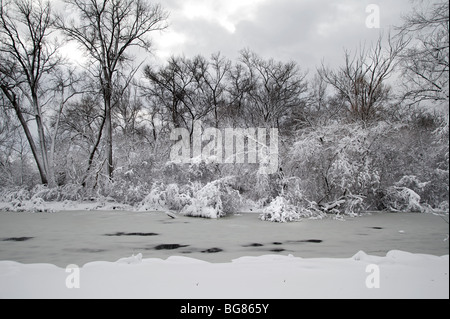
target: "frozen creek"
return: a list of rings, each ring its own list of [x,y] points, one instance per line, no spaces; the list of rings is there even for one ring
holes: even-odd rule
[[[215,263],[227,262],[243,256],[258,256],[271,254],[288,255],[305,258],[348,258],[361,250],[370,255],[385,256],[388,251],[395,250],[440,256],[449,254],[449,231],[448,216],[439,216],[431,214],[396,213],[373,213],[354,218],[347,218],[343,221],[333,219],[317,220],[305,220],[294,223],[283,224],[264,222],[258,219],[259,214],[241,214],[217,220],[194,218],[180,216],[176,219],[172,219],[163,212],[85,211],[63,211],[55,213],[26,213],[0,212],[0,261],[10,260],[25,263],[48,263],[63,267],[69,264],[76,264],[80,266],[93,261],[115,261],[123,257],[141,253],[144,258],[160,258],[165,259],[171,256],[184,256]]]

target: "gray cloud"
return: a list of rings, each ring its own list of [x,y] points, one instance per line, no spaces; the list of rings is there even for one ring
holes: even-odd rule
[[[180,0],[168,0],[163,4],[171,13],[171,24],[169,32],[182,37],[183,41],[173,43],[165,48],[174,54],[184,53],[187,57],[199,54],[207,56],[214,52],[220,51],[226,56],[235,60],[240,49],[249,48],[264,56],[284,60],[295,60],[305,69],[315,69],[324,59],[327,64],[334,65],[342,63],[343,48],[355,49],[359,44],[376,40],[381,30],[386,33],[390,25],[401,25],[401,14],[408,12],[412,6],[409,0],[398,0],[394,1],[382,0],[377,1],[345,0],[334,1],[326,0],[267,0],[253,7],[252,19],[242,19],[234,24],[235,30],[233,34],[211,16],[201,16],[197,18],[190,18],[182,11],[184,2]],[[365,24],[367,15],[366,8],[371,2],[379,5],[381,13],[381,29],[368,29]],[[164,43],[164,35],[160,41]],[[230,20],[236,18],[230,15]]]

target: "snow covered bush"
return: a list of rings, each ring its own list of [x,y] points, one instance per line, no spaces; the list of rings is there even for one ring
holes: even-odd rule
[[[117,178],[111,181],[109,178],[105,178],[102,182],[98,194],[104,197],[109,197],[120,203],[134,205],[142,201],[150,191],[150,187],[147,183],[136,180],[132,180]]]
[[[424,207],[420,204],[421,197],[417,193],[410,189],[406,187],[400,187],[394,186],[387,189],[383,198],[383,202],[385,206],[388,210],[399,212],[424,212]]]
[[[163,207],[165,203],[161,193],[162,191],[159,186],[154,185],[151,190],[149,194],[139,203],[138,209],[139,211],[156,210],[154,211],[160,210],[166,208],[164,207]]]
[[[50,188],[44,185],[38,185],[33,188],[31,192],[33,198],[40,198],[46,202],[57,201],[62,201],[69,200],[74,201],[81,200],[84,196],[84,190],[82,186],[77,184],[69,184],[61,186]]]
[[[191,201],[192,192],[191,187],[188,186],[180,187],[176,184],[171,184],[167,186],[164,194],[165,204],[170,210],[180,211],[184,207],[190,203]]]
[[[364,205],[364,200],[366,199],[362,196],[354,195],[348,195],[344,198],[345,202],[343,206],[343,213],[346,215],[352,216],[356,216],[367,209],[366,205]]]
[[[299,131],[295,142],[292,147],[286,160],[286,170],[288,175],[295,178],[304,197],[319,204],[326,202],[335,202],[344,196],[361,196],[358,201],[375,193],[379,184],[379,172],[374,167],[371,155],[373,141],[386,130],[386,124],[380,123],[371,127],[367,127],[361,124],[347,124],[337,123],[322,127]],[[353,204],[348,207],[351,211]]]
[[[28,201],[34,199],[40,199],[45,202],[56,201],[62,201],[69,200],[74,201],[83,199],[83,189],[81,185],[73,184],[68,184],[66,185],[60,186],[52,188],[42,185],[36,185],[33,189],[29,190],[22,188],[17,188],[10,190],[3,190],[0,194],[0,201],[15,203],[16,202],[21,202]]]
[[[233,188],[233,178],[224,178],[209,183],[194,192],[192,197],[190,203],[185,206],[181,209],[180,213],[187,216],[210,218],[216,219],[237,212],[241,204],[241,200],[239,192]]]
[[[264,221],[277,222],[283,223],[288,222],[292,222],[300,220],[301,218],[300,214],[297,211],[295,206],[289,203],[287,199],[281,196],[278,196],[264,209],[262,214],[260,215],[260,219]]]
[[[29,190],[26,189],[21,187],[16,187],[11,189],[7,188],[4,188],[0,193],[0,201],[5,202],[21,201],[25,200],[29,200],[32,196]]]
[[[378,139],[374,141],[372,155],[374,167],[379,173],[380,178],[379,193],[375,207],[379,209],[386,209],[384,196],[387,189],[393,186],[406,187],[412,190],[420,196],[422,203],[426,203],[434,208],[440,207],[441,203],[449,202],[449,184],[448,135],[445,141],[434,133],[435,125],[421,123],[416,120],[411,120],[405,123],[399,123],[391,125],[391,129],[380,135]],[[403,179],[404,184],[398,186],[397,183]],[[423,181],[427,183],[419,185],[417,181]],[[415,180],[410,178],[414,176]],[[408,179],[404,178],[409,175]],[[392,188],[390,194],[392,195]]]
[[[420,195],[424,193],[429,194],[430,185],[434,184],[430,182],[422,182],[414,175],[405,175],[398,182],[394,183],[394,186],[388,187],[384,192],[382,200],[385,209],[398,212],[398,211],[405,212],[426,212],[433,211],[432,206]],[[435,205],[436,209],[446,211],[445,207],[448,207],[448,201],[445,200]]]
[[[194,193],[194,197],[190,199],[190,203],[182,208],[180,212],[183,215],[197,217],[211,218],[216,219],[225,216],[223,209],[223,204],[221,198],[221,193],[219,187],[213,183],[209,183],[204,187]]]
[[[50,212],[52,213],[56,211],[52,208],[48,207],[47,203],[43,199],[39,197],[34,197],[27,200],[14,200],[10,202],[0,203],[0,210],[6,211],[17,212],[28,212],[32,213],[43,212]]]
[[[197,182],[180,186],[177,184],[154,184],[151,191],[138,206],[138,209],[142,211],[149,210],[173,210],[183,215],[197,217],[212,218],[216,219],[226,215],[235,213],[239,210],[241,203],[241,198],[239,193],[234,187],[234,179],[230,177],[211,182],[203,186],[201,183]]]
[[[191,195],[189,187],[185,186],[181,190],[177,184],[171,184],[167,185],[161,184],[154,184],[150,192],[140,203],[138,207],[139,211],[154,210],[152,211],[165,210],[171,210],[180,211],[183,207],[191,202]]]
[[[421,196],[416,192],[423,191],[425,187],[430,183],[428,182],[420,182],[416,176],[408,175],[401,178],[401,180],[395,183],[394,186],[388,187],[385,192],[384,196],[382,200],[385,207],[389,210],[399,212],[426,212],[432,208],[428,205],[421,202]]]

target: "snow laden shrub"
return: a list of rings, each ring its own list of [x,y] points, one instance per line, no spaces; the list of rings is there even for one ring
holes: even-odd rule
[[[166,185],[162,183],[160,184],[154,184],[151,191],[142,201],[137,208],[141,211],[152,210],[156,211],[161,210],[173,210],[183,215],[197,217],[212,218],[216,219],[226,215],[235,213],[239,210],[241,203],[241,198],[235,184],[234,178],[229,177],[211,182],[204,185],[199,182],[192,183],[180,186],[174,183]]]
[[[7,211],[16,211],[22,209],[26,202],[30,200],[32,196],[30,191],[24,188],[16,187],[17,188],[10,189],[6,188],[1,191],[0,196],[0,210]]]
[[[194,193],[194,197],[193,197],[188,205],[184,206],[180,212],[183,215],[197,217],[211,218],[216,219],[225,216],[223,209],[223,204],[221,198],[221,193],[218,186],[212,183],[209,183],[204,187]]]
[[[164,195],[164,199],[166,207],[171,210],[180,211],[185,206],[190,204],[192,195],[192,191],[191,187],[187,186],[180,187],[176,184],[171,184],[167,186]]]
[[[300,182],[297,177],[293,177],[288,179],[287,184],[287,189],[284,193],[284,197],[288,203],[294,206],[300,218],[311,219],[321,219],[326,217],[326,213],[320,209],[318,204],[314,201],[309,201],[304,194],[300,188]]]
[[[365,197],[358,195],[352,195],[350,194],[339,198],[330,202],[318,204],[316,201],[310,201],[303,193],[299,187],[300,183],[296,177],[289,179],[287,190],[284,195],[288,202],[294,206],[300,218],[315,219],[322,219],[331,214],[336,215],[336,217],[343,215],[356,217],[358,215],[367,208],[364,202]]]
[[[374,167],[371,155],[373,141],[387,129],[384,124],[380,123],[372,127],[366,127],[360,124],[344,124],[340,123],[317,128],[299,131],[297,139],[290,150],[286,165],[287,170],[290,176],[295,177],[301,191],[307,199],[320,205],[324,203],[335,203],[343,199],[340,198],[350,196],[345,201],[350,205],[340,212],[351,212],[352,207],[356,208],[361,199],[367,198],[376,193],[379,183],[379,172]],[[355,203],[353,196],[360,196]]]
[[[33,189],[29,190],[22,188],[18,188],[10,190],[3,190],[0,194],[0,201],[2,202],[9,203],[9,207],[14,211],[20,210],[21,211],[43,211],[45,210],[43,206],[45,202],[75,201],[83,198],[84,191],[81,185],[73,184],[68,184],[66,185],[50,188],[44,185],[36,185]],[[35,209],[34,210],[33,205],[40,206]]]
[[[36,213],[41,212],[54,213],[55,211],[54,209],[47,207],[46,202],[43,198],[38,197],[34,197],[28,201],[24,201],[15,205],[14,204],[13,211],[20,212],[29,212]]]
[[[185,206],[191,203],[191,195],[192,195],[190,187],[185,186],[181,188],[176,184],[172,184],[166,185],[162,183],[158,184],[155,183],[152,188],[149,194],[143,199],[139,205],[138,210],[143,211],[150,210],[154,211],[165,210],[170,210],[179,211]]]
[[[430,210],[430,206],[426,204],[421,203],[421,196],[416,192],[424,189],[429,183],[428,181],[424,183],[419,181],[416,176],[411,175],[405,176],[393,186],[386,189],[384,196],[382,200],[385,207],[389,210],[399,212],[426,212]]]
[[[19,190],[13,193],[8,192],[8,194],[2,195],[2,203],[0,203],[0,210],[6,211],[17,212],[29,212],[33,213],[42,212],[54,212],[54,209],[49,208],[45,200],[35,194],[34,196],[31,196],[32,192],[24,190]],[[4,203],[3,200],[7,200]],[[39,195],[39,193],[36,194]]]
[[[132,180],[124,178],[115,177],[113,181],[108,178],[106,176],[102,181],[100,188],[99,194],[103,197],[111,198],[118,203],[134,205],[142,201],[146,196],[150,190],[148,183],[137,181]]]
[[[384,204],[387,209],[391,211],[402,212],[423,212],[423,208],[420,203],[421,197],[417,193],[410,189],[405,187],[398,187],[394,186],[388,188],[385,193],[383,200]]]
[[[288,200],[282,196],[278,196],[264,209],[262,214],[260,215],[260,219],[264,221],[277,222],[284,223],[297,221],[301,219],[301,217],[294,205],[290,204]]]
[[[435,126],[423,125],[417,123],[417,121],[409,121],[405,123],[393,124],[389,130],[375,141],[372,147],[374,151],[372,156],[375,167],[380,173],[380,195],[377,200],[378,202],[378,209],[386,209],[383,202],[383,198],[387,189],[393,186],[405,176],[415,176],[418,181],[424,181],[428,183],[422,187],[418,187],[414,183],[400,186],[407,187],[419,195],[422,203],[426,203],[434,208],[438,208],[442,204],[449,201],[449,163],[448,156],[449,152],[448,139],[448,134],[445,140],[435,134]]]
[[[4,202],[8,202],[19,201],[29,200],[32,196],[30,191],[24,188],[18,187],[10,189],[8,188],[4,188],[0,193],[0,201]]]
[[[216,219],[227,215],[236,213],[240,207],[241,199],[239,192],[233,188],[233,178],[227,177],[229,178],[220,179],[209,183],[199,189],[194,191],[193,195],[189,204],[185,206],[181,209],[180,214],[188,216],[208,218]]]
[[[162,185],[153,185],[153,186],[150,192],[139,204],[138,210],[141,211],[156,211],[160,210],[167,209],[165,206],[165,199],[163,191],[164,191]]]
[[[32,198],[39,198],[46,202],[59,201],[63,201],[67,200],[74,201],[81,200],[84,196],[84,190],[82,186],[78,184],[69,184],[65,185],[51,188],[44,185],[38,185],[33,188],[31,192],[32,194]]]
[[[276,197],[280,194],[280,189],[276,174],[258,174],[259,166],[255,164],[249,164],[239,164],[233,165],[234,167],[230,169],[230,174],[235,175],[236,185],[235,189],[239,190],[240,194],[250,202],[252,202],[256,205],[255,207],[261,208],[266,206]]]

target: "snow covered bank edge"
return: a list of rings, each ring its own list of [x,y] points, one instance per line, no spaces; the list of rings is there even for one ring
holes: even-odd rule
[[[214,264],[186,257],[171,257],[166,260],[158,259],[143,259],[141,255],[121,259],[116,262],[95,262],[89,263],[78,269],[79,287],[68,288],[75,274],[73,265],[66,269],[47,264],[24,264],[8,261],[0,261],[0,298],[108,298],[219,299],[263,299],[343,298],[449,298],[449,255],[440,257],[392,250],[384,257],[368,255],[361,251],[350,258],[317,258],[305,259],[297,257],[269,255],[258,257],[242,257],[230,263]]]

